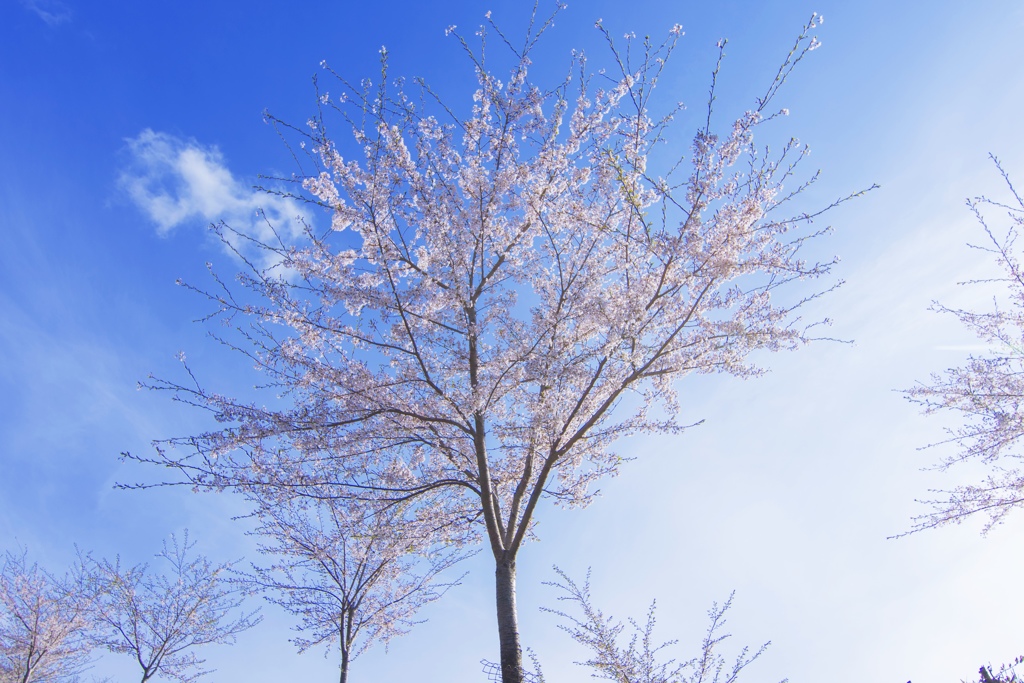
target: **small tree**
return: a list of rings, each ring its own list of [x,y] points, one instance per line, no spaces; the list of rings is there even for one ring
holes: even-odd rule
[[[87,636],[91,624],[89,614],[96,594],[80,561],[71,572],[61,577],[52,576],[35,563],[28,564],[26,550],[19,554],[6,551],[0,571],[0,683],[61,683],[76,680],[91,662],[89,657],[92,646]]]
[[[1022,683],[1022,678],[1016,673],[1016,667],[1024,663],[1024,656],[1017,656],[1011,663],[1001,665],[997,671],[991,664],[979,668],[977,683]],[[961,683],[968,683],[966,680]]]
[[[980,483],[963,485],[941,492],[942,498],[924,501],[932,507],[931,512],[916,518],[916,530],[960,522],[974,515],[986,516],[983,534],[1002,521],[1011,510],[1024,506],[1024,470],[1020,445],[1024,432],[1024,269],[1017,254],[1016,241],[1024,221],[1024,200],[1014,187],[997,158],[991,157],[1012,195],[1011,204],[981,197],[966,202],[987,236],[986,244],[969,246],[991,254],[1004,275],[998,280],[976,280],[965,283],[1000,282],[1005,284],[1006,300],[1002,305],[994,301],[991,310],[951,309],[935,302],[933,309],[954,315],[992,350],[984,354],[971,355],[965,365],[949,369],[943,374],[933,374],[930,381],[903,392],[909,400],[923,407],[925,414],[952,412],[960,424],[947,430],[949,438],[931,446],[952,445],[957,450],[938,464],[937,469],[946,470],[961,462],[976,461],[987,465],[990,474]],[[986,210],[1004,211],[1008,224],[1005,229],[993,230],[986,216]]]
[[[761,97],[720,135],[714,131],[715,71],[707,110],[687,149],[659,146],[677,134],[675,103],[655,115],[655,89],[682,31],[677,25],[661,45],[629,36],[621,50],[598,22],[611,50],[611,70],[591,73],[582,54],[574,53],[568,79],[549,88],[528,80],[533,48],[550,23],[532,24],[522,48],[515,48],[492,22],[478,51],[460,37],[478,81],[469,115],[440,104],[424,83],[417,98],[388,76],[385,50],[380,85],[341,83],[342,98],[322,97],[323,110],[335,109],[359,148],[354,158],[342,155],[322,111],[300,135],[316,171],[301,179],[311,198],[331,213],[333,232],[308,231],[305,242],[261,244],[272,256],[273,270],[254,267],[240,278],[251,299],[224,287],[208,293],[226,319],[241,318],[242,345],[279,392],[280,401],[269,406],[232,399],[191,384],[157,383],[184,401],[210,409],[223,425],[207,433],[174,441],[190,453],[159,449],[156,462],[178,468],[195,487],[286,490],[316,497],[371,495],[427,509],[485,539],[495,561],[496,609],[503,681],[521,683],[522,659],[516,607],[516,561],[544,497],[566,506],[585,506],[594,494],[591,482],[616,472],[622,460],[610,447],[617,438],[647,431],[678,433],[676,380],[689,373],[725,372],[744,377],[761,372],[746,360],[751,351],[794,349],[814,337],[796,311],[822,289],[782,297],[788,284],[827,275],[834,261],[808,262],[800,257],[805,244],[828,229],[799,230],[821,213],[786,209],[814,178],[793,180],[806,149],[792,139],[778,153],[754,144],[754,132],[786,112],[769,108],[792,69],[816,45],[814,15]],[[482,46],[491,29],[512,51],[513,65],[506,81],[494,74]],[[665,150],[676,155],[667,164],[653,161]]]
[[[226,580],[231,564],[214,565],[204,557],[187,557],[195,544],[190,542],[186,531],[182,544],[173,536],[157,556],[169,564],[170,571],[165,574],[151,573],[147,564],[122,569],[119,558],[113,562],[103,560],[95,564],[97,580],[102,593],[96,609],[97,630],[94,641],[112,652],[131,655],[141,667],[143,683],[158,675],[188,683],[209,672],[201,668],[205,660],[199,659],[192,650],[203,645],[233,642],[235,635],[257,623],[253,613],[230,616],[241,605],[241,598],[233,592]]]
[[[301,618],[298,630],[306,634],[293,640],[302,652],[316,645],[337,643],[340,651],[340,683],[346,683],[351,661],[375,642],[385,642],[408,631],[419,608],[440,597],[452,583],[437,583],[437,575],[461,558],[459,552],[432,548],[438,539],[432,524],[404,516],[404,505],[382,505],[348,499],[324,500],[301,497],[260,499],[257,512],[260,523],[257,533],[266,539],[260,551],[279,557],[271,566],[255,568],[245,582],[264,592],[267,599]]]
[[[655,603],[651,603],[644,626],[630,619],[632,633],[627,643],[623,642],[624,625],[594,606],[590,594],[589,575],[582,586],[575,583],[563,571],[554,567],[561,580],[547,584],[560,590],[562,594],[556,599],[569,603],[574,614],[554,609],[542,608],[566,620],[559,627],[590,652],[590,658],[578,664],[591,668],[593,677],[621,683],[735,683],[743,670],[761,656],[771,643],[767,642],[752,653],[745,645],[730,663],[720,652],[721,643],[732,636],[722,632],[726,622],[725,615],[732,605],[733,595],[720,607],[716,602],[708,612],[710,623],[697,656],[685,661],[664,658],[659,653],[678,642],[674,640],[658,644],[654,641]]]

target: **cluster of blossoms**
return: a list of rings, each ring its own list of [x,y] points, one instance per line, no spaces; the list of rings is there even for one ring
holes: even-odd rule
[[[926,413],[952,412],[962,420],[961,425],[948,431],[949,439],[940,443],[953,445],[956,451],[939,462],[939,470],[967,461],[982,462],[990,471],[982,481],[940,492],[942,497],[924,502],[931,506],[932,511],[917,518],[917,529],[936,527],[979,515],[986,517],[985,532],[1004,520],[1009,512],[1024,505],[1024,471],[1020,443],[1024,435],[1024,271],[1014,245],[1024,222],[1024,201],[997,160],[992,158],[1013,196],[1010,204],[981,197],[966,202],[987,236],[987,244],[975,247],[991,254],[1002,273],[1009,305],[981,312],[935,305],[935,310],[952,314],[993,351],[987,354],[970,356],[966,364],[932,376],[930,384],[922,384],[905,392],[908,399],[924,408]],[[986,218],[986,209],[1005,211],[1009,224],[1004,232],[993,231]]]

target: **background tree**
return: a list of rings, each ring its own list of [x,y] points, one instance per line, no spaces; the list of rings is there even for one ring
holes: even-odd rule
[[[496,606],[503,681],[520,683],[522,660],[515,599],[516,562],[543,497],[565,506],[585,506],[594,494],[591,483],[618,470],[621,460],[610,444],[631,433],[682,431],[675,381],[688,373],[726,372],[746,378],[761,372],[747,360],[751,351],[793,349],[812,339],[814,325],[801,322],[797,310],[822,290],[786,286],[827,275],[834,261],[806,262],[801,248],[828,229],[802,229],[821,213],[788,208],[813,179],[795,179],[806,150],[792,139],[777,153],[754,144],[754,133],[786,112],[768,109],[795,65],[815,46],[816,15],[799,36],[774,78],[752,108],[714,133],[715,69],[707,111],[687,151],[660,143],[677,138],[675,103],[655,114],[654,90],[682,32],[677,25],[662,45],[628,35],[621,50],[598,22],[611,50],[611,70],[591,73],[582,54],[574,53],[569,77],[552,88],[528,80],[532,50],[551,22],[533,22],[522,47],[515,47],[493,23],[481,28],[479,51],[458,37],[473,65],[478,83],[470,114],[460,115],[420,81],[418,98],[389,77],[385,50],[380,84],[352,86],[339,77],[343,97],[321,96],[321,111],[306,130],[294,129],[315,169],[303,172],[303,188],[332,214],[332,231],[307,230],[305,242],[261,244],[275,266],[264,270],[254,265],[239,279],[247,295],[220,284],[208,294],[226,320],[235,320],[242,339],[227,342],[252,357],[280,398],[268,406],[225,397],[193,384],[156,382],[179,399],[209,409],[221,423],[215,431],[172,441],[152,461],[179,468],[191,486],[213,489],[262,487],[329,499],[340,485],[354,500],[370,495],[424,509],[485,538],[495,561]],[[484,55],[488,30],[496,34],[512,54],[511,73],[501,81]],[[327,130],[332,109],[353,136],[359,152],[347,159]]]
[[[202,556],[188,558],[195,542],[190,543],[186,532],[182,544],[173,536],[157,556],[168,564],[170,571],[164,574],[153,573],[147,564],[122,569],[119,558],[113,562],[103,560],[95,564],[97,580],[102,593],[96,609],[97,630],[94,641],[112,652],[131,655],[141,667],[143,683],[157,675],[188,683],[209,672],[201,668],[205,660],[199,659],[192,650],[207,644],[233,642],[235,635],[259,622],[254,613],[231,616],[241,604],[241,598],[227,583],[227,573],[232,564],[215,565]]]
[[[63,577],[54,577],[34,563],[29,565],[26,551],[15,553],[6,551],[0,571],[0,683],[59,683],[75,680],[89,666],[92,646],[87,636],[91,624],[89,616],[95,593],[81,562]]]
[[[1012,660],[1009,664],[1003,664],[998,669],[994,668],[991,664],[979,667],[977,683],[1021,683],[1021,679],[1016,672],[1016,667],[1024,662],[1024,656],[1018,656]],[[967,681],[962,681],[962,683],[967,683]]]
[[[298,496],[258,499],[258,534],[264,538],[260,551],[279,558],[268,567],[255,567],[245,583],[264,592],[267,599],[301,618],[298,630],[307,634],[293,640],[302,652],[315,645],[337,643],[340,651],[340,682],[347,683],[350,662],[376,641],[385,642],[408,631],[416,622],[412,619],[420,607],[440,597],[452,583],[439,583],[436,576],[463,557],[459,551],[436,548],[439,538],[433,525],[403,515],[405,505],[379,505],[347,498],[327,500]]]
[[[722,632],[726,623],[725,615],[732,605],[733,595],[722,605],[714,604],[708,613],[710,623],[697,655],[684,662],[664,658],[659,653],[678,642],[674,640],[658,644],[654,640],[655,602],[648,609],[646,622],[642,627],[630,618],[632,633],[627,643],[623,643],[624,624],[605,614],[593,604],[590,592],[589,575],[581,587],[559,569],[554,567],[561,581],[546,584],[558,588],[561,593],[557,599],[568,603],[573,613],[547,608],[543,610],[563,618],[566,622],[559,627],[590,652],[590,659],[578,663],[593,670],[592,677],[622,683],[735,683],[743,670],[761,656],[771,643],[767,642],[752,653],[746,645],[730,663],[721,653],[720,645],[732,635]]]
[[[961,521],[976,514],[986,517],[983,534],[1002,521],[1010,511],[1024,505],[1024,472],[1020,442],[1024,432],[1024,273],[1015,246],[1024,218],[1024,201],[998,160],[992,157],[1012,196],[1011,204],[981,197],[966,201],[987,236],[986,244],[970,246],[992,255],[1004,277],[994,280],[974,280],[964,284],[1004,282],[1006,298],[1003,304],[994,299],[991,310],[950,309],[936,302],[933,309],[954,315],[992,350],[984,354],[970,356],[966,364],[932,376],[931,380],[904,392],[909,400],[923,407],[925,415],[949,411],[956,415],[960,425],[947,430],[949,438],[932,446],[952,444],[956,452],[941,460],[936,468],[946,470],[961,462],[976,461],[988,466],[989,475],[979,483],[958,486],[948,491],[939,491],[941,498],[925,501],[933,510],[916,518],[915,531]],[[993,230],[986,217],[986,210],[1004,211],[1008,224],[1004,229]]]

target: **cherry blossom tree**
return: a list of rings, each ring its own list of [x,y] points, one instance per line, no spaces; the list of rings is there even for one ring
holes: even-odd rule
[[[232,642],[237,634],[253,626],[259,619],[252,613],[231,616],[241,606],[241,600],[226,580],[230,564],[215,565],[202,556],[188,558],[195,542],[189,543],[187,531],[182,544],[173,536],[157,556],[170,566],[167,574],[153,573],[146,564],[125,568],[120,567],[120,560],[96,562],[94,568],[97,583],[102,592],[95,611],[96,627],[94,642],[114,653],[131,655],[141,667],[143,683],[157,676],[189,683],[209,672],[202,669],[203,662],[192,650],[203,645]]]
[[[0,683],[59,683],[78,680],[79,675],[89,666],[92,647],[88,634],[91,624],[89,613],[96,595],[81,562],[63,577],[55,577],[34,563],[29,565],[26,552],[14,553],[6,551],[0,571]]]
[[[297,631],[307,634],[293,640],[301,652],[318,645],[337,643],[340,651],[340,682],[347,682],[351,661],[375,642],[385,642],[408,631],[415,624],[413,617],[421,606],[440,597],[452,583],[439,583],[436,576],[461,558],[462,552],[431,548],[434,530],[402,514],[406,505],[379,505],[343,498],[329,500],[298,496],[283,498],[259,499],[257,513],[260,524],[255,532],[265,539],[260,551],[279,558],[267,567],[255,567],[244,583],[264,592],[267,599],[301,618]]]
[[[1024,201],[994,155],[992,159],[1007,185],[1012,199],[1011,204],[981,197],[966,201],[986,235],[986,243],[972,247],[989,253],[1002,271],[1006,297],[1002,305],[996,300],[988,311],[950,309],[936,302],[934,310],[954,315],[992,350],[984,354],[970,356],[965,365],[932,375],[930,383],[923,383],[905,392],[906,398],[923,407],[925,414],[948,413],[955,414],[960,425],[947,430],[948,438],[936,445],[953,445],[955,452],[939,461],[938,469],[946,470],[960,463],[975,461],[986,465],[989,473],[981,482],[959,486],[947,491],[937,491],[942,497],[925,501],[933,510],[916,519],[915,531],[959,522],[976,515],[986,517],[983,534],[1004,520],[1011,510],[1024,506],[1024,468],[1022,464],[1021,439],[1024,434],[1024,270],[1017,255],[1016,241],[1024,221]],[[993,230],[986,215],[990,210],[1004,213],[1007,224],[1004,229]],[[964,284],[977,284],[993,280],[976,280]]]
[[[746,646],[742,647],[736,657],[729,662],[720,651],[722,643],[732,636],[723,632],[726,622],[725,616],[732,604],[733,595],[721,606],[715,602],[708,612],[709,624],[698,654],[686,661],[667,659],[661,653],[678,642],[673,640],[658,644],[654,641],[655,603],[651,603],[644,626],[630,619],[632,633],[628,641],[623,643],[624,624],[605,614],[593,604],[590,590],[589,573],[583,585],[577,584],[559,569],[555,568],[560,580],[546,584],[560,590],[557,600],[568,603],[571,612],[548,608],[544,610],[562,618],[564,622],[559,627],[590,652],[590,659],[578,663],[593,670],[592,677],[622,683],[735,683],[744,669],[760,657],[771,643],[766,642],[753,652]],[[538,675],[539,683],[544,683],[543,675]]]
[[[979,674],[978,683],[1022,683],[1022,678],[1016,673],[1016,668],[1024,663],[1024,656],[1017,656],[1011,663],[1002,665],[997,671],[991,664],[979,668]]]
[[[611,444],[633,433],[683,431],[677,380],[693,372],[757,376],[750,353],[797,348],[814,337],[816,323],[800,319],[801,306],[832,286],[798,284],[827,276],[835,260],[803,260],[802,248],[829,230],[812,224],[823,211],[802,209],[797,197],[817,177],[800,175],[807,149],[792,138],[775,151],[754,142],[754,133],[778,122],[787,112],[773,107],[780,88],[798,63],[817,46],[815,14],[753,107],[718,130],[714,70],[707,109],[696,131],[680,130],[680,105],[659,106],[655,91],[682,31],[676,25],[662,44],[628,34],[621,45],[597,22],[610,48],[610,69],[593,72],[583,54],[573,53],[568,77],[549,88],[529,79],[533,49],[552,21],[531,23],[524,45],[516,47],[488,17],[477,49],[451,28],[471,61],[477,80],[469,114],[448,106],[422,81],[414,94],[390,75],[384,50],[380,83],[350,84],[338,75],[341,97],[322,93],[320,113],[304,128],[290,128],[312,168],[299,178],[306,193],[294,192],[331,212],[331,231],[308,229],[304,240],[261,243],[274,267],[249,267],[235,288],[218,279],[208,295],[241,338],[224,341],[252,359],[276,395],[267,405],[208,392],[199,382],[154,381],[152,385],[211,412],[220,423],[215,430],[162,444],[150,461],[177,468],[193,488],[288,491],[313,498],[381,498],[411,507],[420,518],[445,519],[443,535],[484,539],[494,558],[496,608],[503,682],[521,683],[522,659],[516,607],[516,561],[533,528],[542,498],[569,507],[586,505],[596,492],[591,484],[618,471],[622,460]],[[483,46],[495,34],[514,57],[508,78],[499,79]],[[354,142],[355,153],[345,156],[345,139],[332,137],[334,114]]]

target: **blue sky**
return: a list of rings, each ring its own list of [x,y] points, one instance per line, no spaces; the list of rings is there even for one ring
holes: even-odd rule
[[[571,662],[584,657],[537,607],[551,604],[552,563],[579,577],[592,565],[596,600],[612,614],[639,617],[657,597],[660,633],[686,657],[704,629],[704,610],[738,590],[730,625],[737,642],[774,644],[747,680],[958,681],[983,663],[1020,654],[1024,514],[980,538],[973,524],[898,539],[927,489],[972,479],[970,468],[942,474],[920,470],[939,456],[916,447],[941,439],[942,418],[924,419],[894,391],[960,361],[974,341],[951,320],[927,311],[930,301],[983,307],[992,292],[955,284],[991,271],[965,244],[979,237],[963,198],[1001,190],[987,153],[1000,155],[1011,174],[1024,179],[1024,143],[1021,132],[1024,7],[1015,2],[874,2],[708,2],[570,2],[536,58],[536,73],[560,75],[574,46],[602,56],[593,22],[600,17],[612,32],[662,35],[677,21],[686,29],[670,85],[699,111],[720,36],[731,39],[721,80],[722,112],[738,113],[759,94],[810,12],[823,13],[822,45],[797,72],[778,102],[792,111],[785,127],[810,145],[824,177],[814,197],[827,198],[877,183],[881,189],[832,213],[827,250],[843,257],[837,273],[847,284],[809,311],[835,319],[832,333],[854,345],[817,344],[793,354],[763,358],[771,374],[745,382],[718,376],[690,378],[681,386],[685,412],[705,424],[680,437],[631,440],[621,450],[638,457],[587,511],[542,510],[538,541],[519,556],[522,640],[538,652],[552,681],[585,681],[587,674]],[[175,374],[179,350],[216,386],[243,391],[255,381],[243,361],[225,354],[193,320],[205,313],[204,303],[173,283],[203,278],[208,260],[230,273],[236,265],[208,234],[206,223],[224,218],[247,229],[258,205],[286,225],[295,207],[251,191],[259,175],[290,171],[290,157],[261,112],[302,124],[315,108],[311,79],[322,59],[353,80],[376,75],[379,46],[388,45],[393,73],[424,77],[464,107],[472,84],[468,63],[443,28],[455,23],[469,35],[488,9],[513,35],[524,27],[526,2],[304,3],[163,3],[0,0],[0,485],[0,547],[22,547],[54,570],[71,560],[74,545],[140,562],[159,550],[162,538],[188,527],[203,549],[220,561],[252,554],[252,542],[231,517],[241,511],[234,499],[179,490],[116,492],[113,482],[157,479],[159,474],[119,462],[120,451],[145,452],[150,441],[199,429],[203,418],[135,385],[149,375]],[[483,558],[463,585],[424,612],[429,621],[405,638],[355,661],[353,680],[483,681],[479,659],[496,659],[490,570]],[[333,680],[334,660],[291,648],[288,617],[268,608],[266,621],[230,647],[209,650],[217,681]],[[95,673],[129,677],[127,663],[104,658]]]

